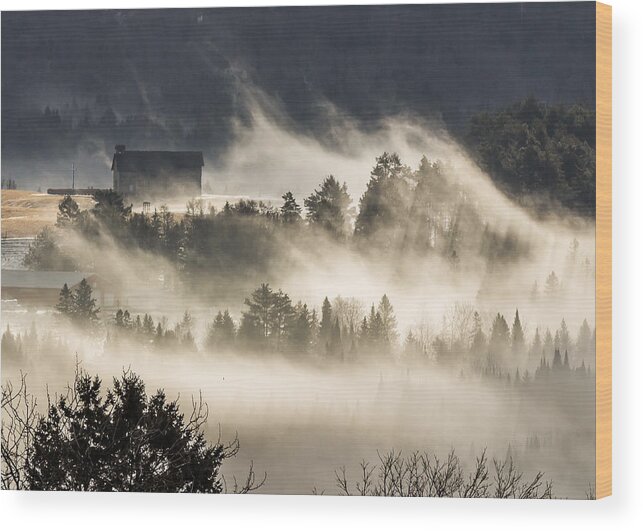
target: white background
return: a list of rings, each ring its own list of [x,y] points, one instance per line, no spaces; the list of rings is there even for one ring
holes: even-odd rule
[[[520,501],[355,498],[303,496],[245,496],[43,493],[0,492],[0,529],[131,529],[137,527],[144,529],[325,529],[468,529],[519,530],[582,529],[643,529],[643,392],[643,335],[642,250],[643,174],[638,160],[643,154],[641,101],[643,97],[643,3],[638,0],[613,0],[613,111],[614,278],[613,282],[614,360],[613,400],[614,408],[613,497],[595,502],[577,501]],[[1,10],[179,7],[333,4],[342,2],[286,1],[282,0],[243,2],[190,1],[187,5],[168,0],[111,0],[39,1],[0,0]],[[386,2],[346,0],[352,4]]]

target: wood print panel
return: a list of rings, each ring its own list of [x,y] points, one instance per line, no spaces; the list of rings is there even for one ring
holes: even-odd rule
[[[3,12],[2,29],[2,489],[394,496],[592,499],[611,493],[611,11],[594,2],[460,4]]]

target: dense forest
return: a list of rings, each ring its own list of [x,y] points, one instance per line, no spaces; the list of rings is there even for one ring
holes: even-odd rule
[[[594,110],[580,105],[567,106],[557,105],[548,105],[531,98],[502,110],[479,114],[473,118],[465,140],[476,160],[500,188],[524,205],[533,207],[541,213],[550,213],[560,206],[590,219],[595,216],[596,118]]]

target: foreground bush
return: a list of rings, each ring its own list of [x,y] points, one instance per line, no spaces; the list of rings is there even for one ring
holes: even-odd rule
[[[142,380],[133,372],[125,372],[103,396],[101,379],[77,371],[73,386],[69,387],[66,394],[49,401],[46,415],[38,414],[35,400],[27,391],[24,377],[16,390],[10,383],[2,387],[2,488],[9,489],[100,491],[187,492],[221,493],[227,489],[220,471],[223,461],[237,454],[239,447],[237,438],[231,444],[209,443],[202,431],[208,415],[207,405],[200,400],[193,403],[189,418],[181,413],[177,401],[168,401],[162,389],[148,397]],[[249,492],[260,487],[264,481],[256,482],[252,466],[244,483],[240,485],[234,482],[234,492]]]

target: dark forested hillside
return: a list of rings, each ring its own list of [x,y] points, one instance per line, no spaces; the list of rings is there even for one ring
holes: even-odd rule
[[[479,114],[472,119],[466,138],[466,143],[477,161],[502,189],[521,203],[533,205],[541,214],[561,206],[587,217],[595,217],[595,111],[583,105],[563,106],[549,106],[532,98],[528,99],[499,111]]]

